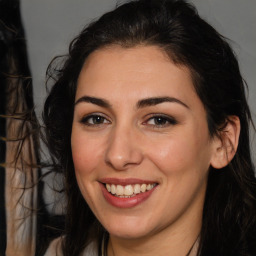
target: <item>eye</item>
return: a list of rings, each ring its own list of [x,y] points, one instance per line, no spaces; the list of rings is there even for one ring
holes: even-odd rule
[[[147,119],[147,120],[144,124],[158,128],[168,127],[168,126],[177,124],[177,121],[173,118],[169,116],[163,115],[155,115]]]
[[[90,126],[99,126],[97,125],[107,124],[111,122],[104,117],[100,115],[92,114],[94,115],[90,115],[83,118],[82,119],[80,122],[83,124]]]

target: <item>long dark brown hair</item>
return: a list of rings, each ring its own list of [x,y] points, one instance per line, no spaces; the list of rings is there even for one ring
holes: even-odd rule
[[[140,0],[128,2],[105,14],[100,18],[86,27],[70,45],[69,53],[58,66],[54,60],[48,71],[48,82],[53,82],[49,95],[45,103],[43,117],[46,129],[45,134],[48,147],[52,156],[55,171],[62,172],[66,179],[65,188],[67,199],[67,206],[65,236],[63,243],[63,251],[65,256],[78,255],[94,239],[100,241],[105,231],[91,211],[81,194],[76,181],[71,153],[70,140],[74,106],[74,101],[78,76],[83,65],[90,53],[107,45],[117,45],[127,48],[139,45],[153,45],[162,48],[174,63],[185,65],[190,69],[196,91],[206,109],[209,132],[211,136],[219,135],[220,130],[224,128],[229,116],[234,115],[239,117],[241,124],[241,130],[237,152],[230,164],[221,170],[210,168],[203,218],[198,256],[256,255],[256,200],[255,196],[256,186],[254,171],[250,153],[249,126],[252,121],[245,94],[246,86],[240,73],[238,63],[234,53],[225,38],[199,16],[195,8],[190,4],[182,0]]]

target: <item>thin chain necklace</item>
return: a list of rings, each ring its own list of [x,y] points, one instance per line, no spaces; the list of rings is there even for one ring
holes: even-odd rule
[[[104,239],[104,236],[102,241],[101,248],[101,256],[108,256],[107,254],[106,247],[107,249],[106,244],[108,240],[109,239]],[[198,240],[198,236],[197,238],[190,249],[189,250],[187,254],[184,256],[190,256],[191,253],[194,247]]]

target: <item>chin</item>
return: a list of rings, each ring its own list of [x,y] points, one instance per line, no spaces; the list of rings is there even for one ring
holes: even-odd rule
[[[117,230],[111,230],[110,229],[109,234],[112,236],[116,237],[120,239],[131,239],[129,240],[135,239],[139,239],[145,237],[148,233],[144,231],[146,230],[141,231],[137,230],[126,230],[121,229]]]
[[[140,220],[133,221],[125,219],[127,220],[117,221],[115,221],[111,226],[111,222],[110,222],[105,226],[110,235],[120,238],[125,239],[136,239],[144,237],[151,233],[151,229],[148,224]]]

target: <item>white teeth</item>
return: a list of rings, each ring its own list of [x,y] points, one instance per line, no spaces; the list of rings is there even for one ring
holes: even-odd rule
[[[146,184],[142,184],[141,187],[141,192],[145,192],[146,190],[147,185]]]
[[[119,185],[117,185],[116,188],[116,195],[120,196],[124,194],[124,190],[123,186]]]
[[[111,186],[108,184],[106,184],[106,189],[107,187],[108,192],[111,192]]]
[[[114,194],[116,193],[116,186],[112,184],[111,187],[111,193]]]
[[[144,184],[126,185],[126,186],[111,184],[106,184],[106,187],[107,191],[114,195],[115,195],[122,198],[130,197],[140,193],[143,193],[152,189],[156,186],[156,182],[155,184]]]
[[[146,188],[147,191],[152,189],[153,188],[153,184],[148,184]]]
[[[127,185],[125,186],[124,195],[129,196],[131,196],[133,193],[133,187],[131,185]]]
[[[138,184],[137,183],[134,187],[134,194],[136,194],[140,193],[140,185]]]

